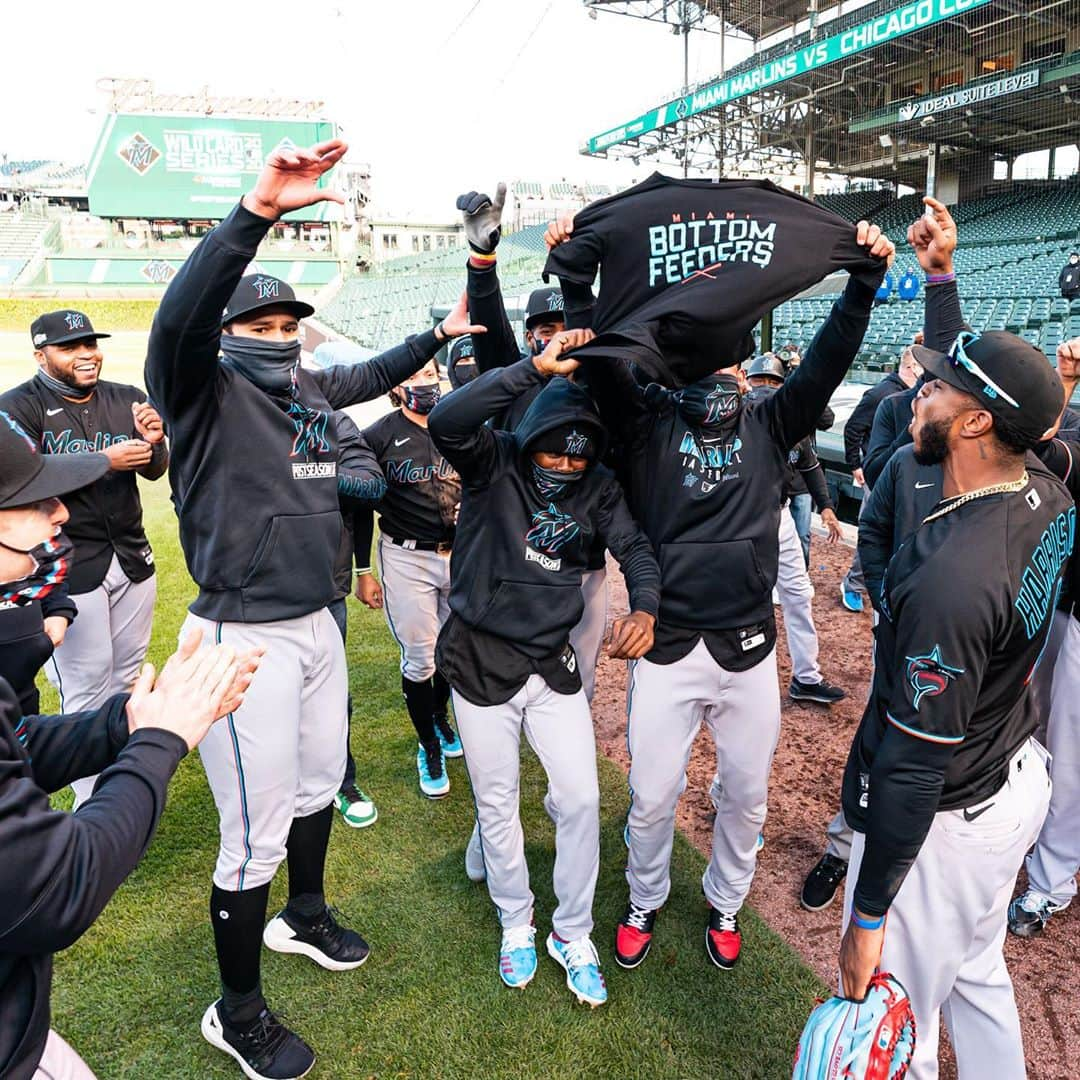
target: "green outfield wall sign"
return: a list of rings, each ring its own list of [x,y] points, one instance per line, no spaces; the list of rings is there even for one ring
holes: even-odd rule
[[[336,137],[336,126],[329,122],[210,116],[147,114],[108,114],[88,167],[88,196],[90,213],[103,217],[192,220],[222,219],[253,186],[268,155],[280,146],[301,148]],[[321,203],[286,216],[286,220],[322,221],[330,215],[330,203]]]
[[[986,5],[991,0],[915,0],[889,12],[769,61],[761,66],[710,83],[686,95],[665,103],[630,121],[589,139],[584,152],[595,154],[738,99],[935,24]]]

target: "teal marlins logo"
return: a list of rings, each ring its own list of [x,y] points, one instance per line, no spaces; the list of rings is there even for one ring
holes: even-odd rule
[[[535,512],[532,517],[533,524],[525,536],[526,543],[541,551],[553,556],[580,533],[580,527],[573,517],[557,508],[554,503],[549,503],[547,508]]]
[[[932,697],[941,695],[956,677],[964,673],[964,669],[947,665],[942,660],[940,646],[936,644],[928,654],[906,657],[908,682],[915,692],[913,703],[914,708],[918,711],[922,699],[927,696]]]

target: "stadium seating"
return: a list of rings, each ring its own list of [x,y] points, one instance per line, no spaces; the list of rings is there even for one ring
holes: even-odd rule
[[[56,223],[35,217],[25,217],[12,213],[0,214],[0,285],[10,285],[14,283],[30,259],[43,249],[47,240],[56,230]]]

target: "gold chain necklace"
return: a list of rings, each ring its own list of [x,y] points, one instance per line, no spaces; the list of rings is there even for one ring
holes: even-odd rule
[[[1029,482],[1029,474],[1025,468],[1020,478],[1014,481],[1006,482],[971,491],[957,497],[942,509],[938,510],[924,518],[923,525],[942,517],[963,505],[978,498],[994,494],[1013,493],[1021,491]]]

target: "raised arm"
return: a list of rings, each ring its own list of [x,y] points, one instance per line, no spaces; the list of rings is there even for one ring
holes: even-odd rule
[[[876,286],[852,276],[829,316],[814,338],[801,364],[764,406],[769,413],[773,434],[785,449],[791,449],[804,437],[812,433],[817,422],[833,393],[843,380],[862,343],[870,318]],[[881,260],[880,269],[882,275],[894,257],[895,247],[877,226],[863,221],[856,226],[857,242]]]
[[[932,197],[922,199],[928,211],[909,227],[908,238],[926,275],[924,322],[924,346],[944,353],[949,349],[960,332],[969,328],[963,318],[959,299],[953,259],[958,237],[956,224],[945,205]]]
[[[317,186],[321,178],[342,158],[348,146],[336,139],[305,149],[281,148],[271,153],[255,187],[230,214],[203,239],[168,286],[152,325],[145,367],[145,383],[151,398],[168,422],[197,402],[207,410],[216,402],[215,389],[222,311],[269,228],[285,213],[327,200],[343,203],[343,195]]]

